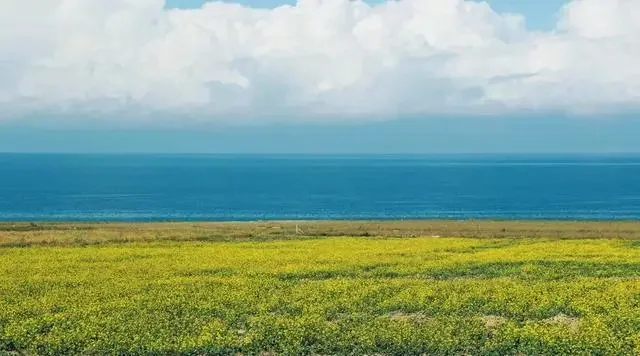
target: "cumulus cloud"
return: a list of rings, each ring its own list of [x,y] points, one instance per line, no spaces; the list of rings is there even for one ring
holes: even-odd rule
[[[198,9],[166,9],[162,0],[3,0],[0,9],[0,118],[13,119],[34,116],[99,117],[173,117],[217,121],[236,120],[377,118],[455,113],[479,113],[496,114],[534,110],[579,112],[624,111],[640,109],[640,0],[572,0],[562,9],[556,29],[546,32],[527,30],[523,15],[494,12],[487,3],[464,0],[402,0],[373,5],[360,1],[336,0],[301,0],[294,6],[283,6],[273,9],[256,9],[229,3],[211,2]]]

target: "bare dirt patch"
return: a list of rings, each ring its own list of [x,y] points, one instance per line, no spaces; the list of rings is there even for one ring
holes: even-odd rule
[[[500,316],[490,315],[485,315],[480,318],[486,328],[492,330],[497,328],[504,324],[508,321],[508,319]]]
[[[572,331],[577,331],[580,322],[579,318],[568,316],[564,314],[560,313],[560,314],[554,316],[543,320],[543,323],[549,324],[564,325],[568,327]]]
[[[427,321],[431,319],[428,315],[422,312],[407,313],[400,311],[394,311],[385,315],[388,319],[399,321]]]

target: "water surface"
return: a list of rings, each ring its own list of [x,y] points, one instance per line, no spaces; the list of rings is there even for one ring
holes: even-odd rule
[[[243,155],[77,155],[55,154],[0,154],[0,220],[76,220],[99,221],[303,219],[430,219],[443,218],[466,219],[640,219],[640,156],[570,156],[548,155],[541,156],[455,155],[425,156],[310,156]]]

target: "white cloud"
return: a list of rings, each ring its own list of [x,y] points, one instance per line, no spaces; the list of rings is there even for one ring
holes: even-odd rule
[[[640,39],[640,0],[572,0],[563,10],[556,30],[548,32],[527,31],[522,15],[496,13],[485,3],[461,0],[400,0],[373,6],[360,1],[334,0],[302,0],[295,6],[284,6],[274,9],[254,9],[216,1],[194,10],[165,10],[163,0],[3,0],[0,9],[0,118],[8,119],[42,115],[77,117],[148,117],[158,115],[219,121],[247,118],[267,120],[282,118],[301,120],[388,117],[398,115],[428,115],[454,112],[499,113],[527,110],[586,112],[639,110],[640,104]]]

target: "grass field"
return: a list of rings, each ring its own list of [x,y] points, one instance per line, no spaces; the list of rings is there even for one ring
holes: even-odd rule
[[[299,224],[306,236],[295,236],[295,223],[157,224],[0,224],[0,353],[53,354],[155,354],[177,353],[192,354],[474,354],[640,354],[640,223],[478,222],[307,222]]]

